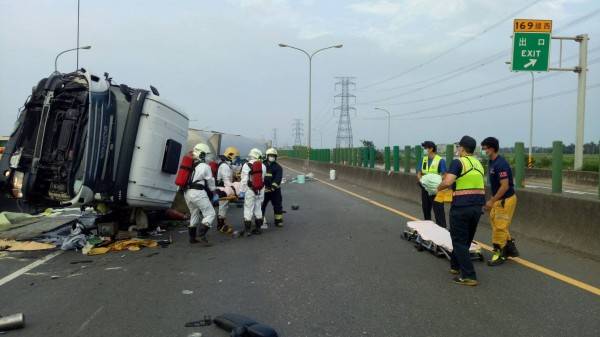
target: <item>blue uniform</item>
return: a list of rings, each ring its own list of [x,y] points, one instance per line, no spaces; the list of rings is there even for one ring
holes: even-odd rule
[[[475,194],[471,195],[458,195],[453,197],[452,205],[453,207],[476,206],[481,206],[485,205],[485,196],[482,194]],[[462,162],[458,159],[452,161],[448,173],[455,175],[457,178],[461,176],[462,170]],[[452,189],[456,191],[456,184],[453,184]]]
[[[499,189],[501,180],[508,179],[509,183],[509,188],[502,197],[501,199],[505,199],[510,197],[515,194],[513,177],[511,168],[507,160],[503,156],[498,155],[495,160],[489,160],[489,183],[491,187],[492,193],[494,196]]]

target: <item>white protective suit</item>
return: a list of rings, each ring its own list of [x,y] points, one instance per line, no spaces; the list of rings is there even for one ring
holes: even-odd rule
[[[253,216],[257,219],[262,219],[263,216],[261,208],[264,197],[264,187],[257,195],[248,185],[248,181],[251,179],[250,174],[252,164],[257,160],[252,158],[248,163],[243,165],[241,173],[241,182],[240,186],[241,192],[245,192],[244,207],[244,221],[251,221]],[[266,166],[262,163],[262,177],[264,183],[264,178],[266,174]]]
[[[196,227],[200,222],[205,226],[211,227],[216,215],[213,205],[207,194],[204,190],[190,188],[185,191],[184,196],[188,207],[190,211],[190,227]],[[209,164],[202,162],[195,166],[192,183],[200,184],[204,185],[206,183],[209,190],[211,191],[215,191],[216,187]],[[202,215],[202,220],[200,221],[200,212]]]
[[[233,176],[234,172],[233,172],[232,168],[228,162],[223,162],[225,163],[220,164],[217,172],[217,181],[223,181],[223,187],[228,187],[232,186],[233,180]],[[229,200],[220,200],[219,203],[218,217],[225,220],[229,204]]]

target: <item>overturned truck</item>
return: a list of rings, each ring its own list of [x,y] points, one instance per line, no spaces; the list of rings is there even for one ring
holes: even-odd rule
[[[33,205],[44,207],[91,206],[103,203],[114,209],[164,209],[170,207],[176,193],[175,177],[186,143],[189,119],[183,112],[161,98],[155,87],[148,90],[131,88],[123,84],[119,85],[113,84],[107,73],[101,78],[82,69],[71,73],[55,73],[43,79],[34,87],[21,112],[0,161],[0,187],[6,196],[23,199]]]

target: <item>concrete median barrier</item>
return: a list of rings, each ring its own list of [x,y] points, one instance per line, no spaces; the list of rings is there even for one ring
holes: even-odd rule
[[[516,235],[517,241],[519,235],[544,241],[555,244],[590,255],[596,258],[600,258],[600,216],[600,201],[526,190],[517,191],[518,205],[511,229]],[[310,167],[313,172],[328,175],[330,169],[335,169],[338,180],[394,197],[420,204],[420,191],[414,174],[399,173],[380,170],[316,162],[311,162]],[[304,161],[290,158],[282,158],[281,162],[298,169]],[[481,223],[489,226],[488,217],[484,216]]]

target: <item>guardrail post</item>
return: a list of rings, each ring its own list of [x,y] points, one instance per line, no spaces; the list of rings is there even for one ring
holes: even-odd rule
[[[452,160],[453,162],[454,156],[454,146],[453,144],[450,144],[446,145],[446,169],[448,170],[450,167]]]
[[[523,183],[524,179],[525,165],[525,157],[524,142],[516,142],[514,151],[515,171],[515,187],[520,188],[525,188]]]
[[[391,167],[391,160],[390,155],[391,157],[390,147],[388,146],[387,145],[384,149],[384,167],[385,171],[390,171]]]
[[[407,145],[404,150],[404,172],[406,173],[410,173],[411,157],[411,147]]]
[[[399,146],[394,146],[393,149],[393,171],[395,172],[399,172],[400,168],[400,151]]]
[[[416,165],[414,166],[421,165],[423,158],[423,149],[420,145],[416,145],[414,149]]]
[[[375,147],[370,147],[369,150],[369,168],[373,169],[374,167],[375,169],[375,160],[376,154]]]
[[[563,145],[561,141],[553,141],[552,164],[552,193],[562,193],[562,180],[563,158]]]

